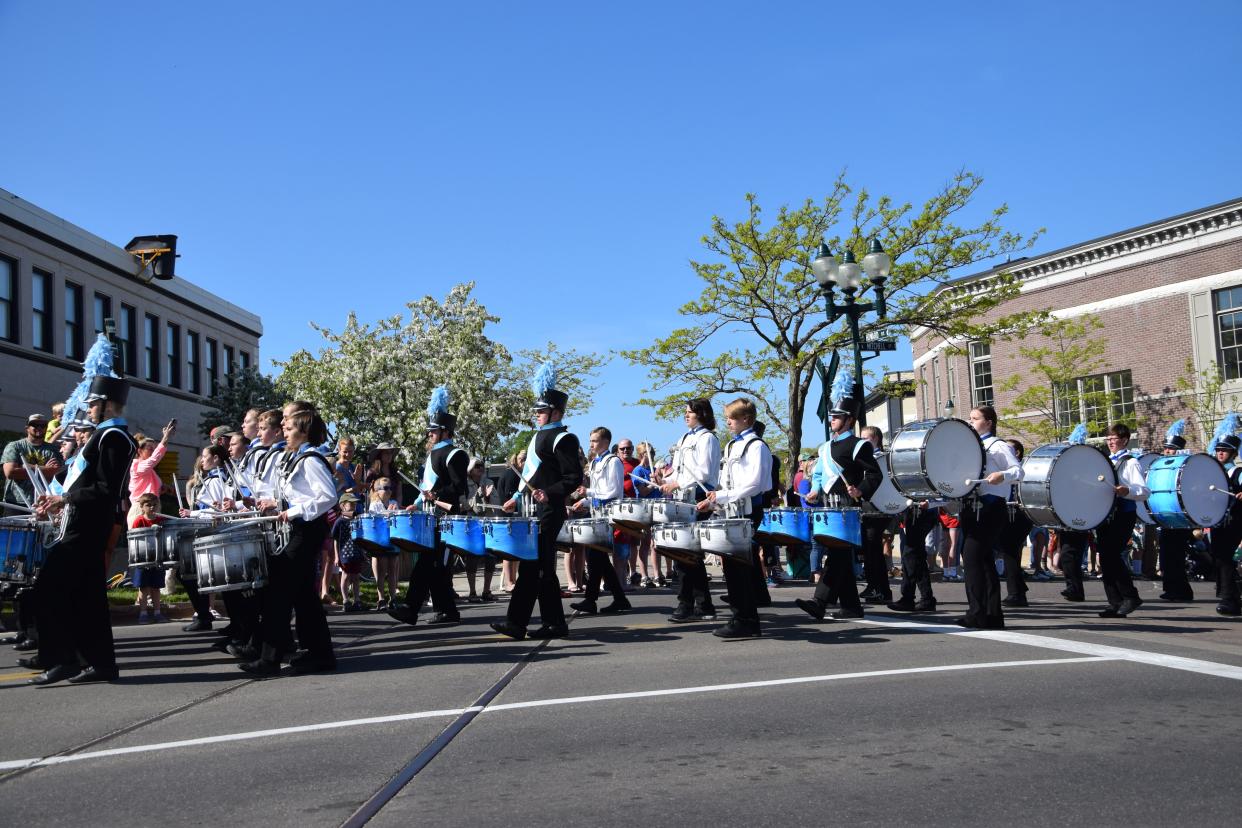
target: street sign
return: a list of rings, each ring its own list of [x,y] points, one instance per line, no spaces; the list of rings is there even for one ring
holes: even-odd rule
[[[896,351],[896,340],[864,340],[860,342],[860,350],[883,351]]]

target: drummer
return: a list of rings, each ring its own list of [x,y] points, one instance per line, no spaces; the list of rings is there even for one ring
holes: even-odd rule
[[[1146,500],[1150,495],[1138,459],[1129,451],[1130,429],[1123,422],[1109,426],[1106,438],[1111,460],[1117,472],[1118,483],[1115,488],[1116,497],[1113,512],[1096,530],[1101,576],[1109,606],[1098,614],[1105,618],[1126,617],[1143,603],[1133,583],[1131,571],[1123,559],[1123,554],[1132,537],[1137,518],[1137,502]]]
[[[1242,539],[1242,467],[1236,464],[1242,441],[1236,434],[1229,433],[1217,438],[1214,445],[1215,458],[1226,468],[1230,493],[1233,497],[1227,518],[1223,523],[1213,528],[1210,533],[1210,549],[1212,560],[1216,567],[1220,601],[1215,609],[1219,615],[1232,617],[1242,616],[1242,603],[1237,580],[1237,566],[1234,556]]]
[[[1187,558],[1193,538],[1191,529],[1158,526],[1158,553],[1162,582],[1164,590],[1159,597],[1163,600],[1177,602],[1191,602],[1194,598],[1187,574]],[[1174,456],[1184,452],[1186,444],[1184,434],[1185,420],[1179,419],[1172,424],[1166,433],[1163,449],[1164,456]]]
[[[860,597],[867,604],[890,603],[893,598],[888,575],[888,566],[884,549],[884,540],[886,531],[891,525],[893,520],[889,515],[876,511],[864,511],[862,515],[863,559],[864,577],[868,587]],[[873,456],[883,454],[883,432],[875,426],[867,426],[861,429],[861,437],[872,444]]]
[[[699,502],[718,486],[720,468],[721,448],[715,433],[716,422],[710,399],[694,398],[687,401],[684,418],[688,431],[680,438],[676,447],[672,475],[665,477],[660,489],[667,496],[694,502]],[[681,574],[677,607],[668,619],[673,622],[710,621],[716,619],[716,613],[708,588],[707,575],[704,560],[693,563],[676,562],[675,567]],[[700,512],[697,517],[699,521],[710,519],[709,513]]]
[[[621,459],[610,450],[612,438],[610,430],[601,426],[590,431],[589,448],[592,459],[588,468],[589,486],[578,487],[573,496],[577,499],[570,511],[571,517],[587,517],[588,508],[597,513],[610,503],[621,498],[624,490],[625,471]],[[614,614],[628,611],[631,607],[618,574],[607,553],[594,547],[586,547],[586,586],[583,600],[570,605],[572,609],[585,614]],[[613,598],[611,603],[601,609],[597,605],[601,579]]]
[[[847,385],[838,384],[830,416],[831,439],[820,446],[818,459],[812,474],[811,488],[805,499],[813,506],[826,505],[829,498],[855,507],[872,496],[882,481],[882,475],[874,457],[874,444],[853,434],[858,403],[849,392]],[[840,609],[829,617],[837,620],[863,618],[863,610],[855,580],[854,563],[856,548],[843,544],[825,548],[816,541],[813,552],[817,557],[826,553],[827,561],[812,599],[797,599],[796,606],[817,620],[824,620],[834,592],[840,603]]]

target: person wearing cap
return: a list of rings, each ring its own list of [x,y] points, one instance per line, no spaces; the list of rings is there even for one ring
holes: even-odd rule
[[[1099,613],[1100,617],[1111,618],[1127,616],[1143,603],[1133,582],[1131,569],[1127,566],[1122,554],[1132,537],[1137,518],[1137,501],[1146,501],[1150,494],[1137,458],[1129,450],[1130,428],[1122,423],[1115,423],[1108,428],[1106,441],[1118,479],[1114,509],[1106,521],[1095,529],[1102,580],[1109,606]]]
[[[506,513],[513,513],[521,503],[531,503],[539,527],[537,560],[519,562],[517,580],[512,593],[505,621],[490,625],[499,633],[520,640],[528,637],[527,628],[537,599],[539,606],[542,626],[528,635],[534,639],[565,638],[568,633],[556,570],[557,557],[556,538],[566,519],[565,499],[582,484],[583,470],[579,457],[581,449],[577,436],[570,432],[563,421],[568,395],[556,388],[556,369],[549,363],[544,363],[536,374],[533,385],[536,432],[527,451],[520,490],[501,506]]]
[[[1158,554],[1163,590],[1159,599],[1175,602],[1191,602],[1194,598],[1187,572],[1187,558],[1193,539],[1192,529],[1186,529],[1158,526]],[[1162,448],[1164,456],[1174,456],[1185,452],[1184,420],[1178,420],[1169,428]]]
[[[48,420],[44,415],[35,413],[26,418],[25,437],[8,443],[0,456],[5,478],[3,502],[27,506],[35,503],[33,484],[27,476],[24,463],[35,466],[43,475],[45,480],[49,480],[61,470],[60,458],[54,448],[45,441]]]
[[[1239,450],[1242,446],[1242,439],[1235,434],[1229,433],[1217,438],[1214,445],[1215,457],[1226,469],[1230,494],[1232,499],[1227,517],[1222,523],[1212,528],[1210,535],[1210,554],[1217,571],[1218,601],[1216,612],[1221,615],[1233,617],[1242,616],[1242,597],[1239,590],[1237,565],[1234,557],[1242,540],[1242,467],[1237,464]]]
[[[209,435],[209,440],[211,444],[221,446],[227,450],[230,437],[235,430],[231,426],[223,425],[218,425],[210,430]]]
[[[90,419],[97,427],[70,467],[61,494],[47,494],[37,500],[36,513],[63,520],[63,536],[50,547],[36,586],[36,620],[39,642],[37,666],[44,671],[29,682],[39,686],[67,679],[74,683],[113,680],[118,676],[105,583],[105,554],[111,533],[119,518],[126,476],[137,447],[128,432],[123,413],[130,386],[124,379],[102,375],[93,377],[86,400]],[[84,670],[79,667],[79,656],[87,662]]]
[[[830,409],[830,428],[832,437],[819,448],[819,458],[812,471],[810,492],[805,497],[812,506],[825,506],[830,498],[835,502],[855,506],[870,498],[882,482],[882,475],[874,456],[873,443],[854,434],[858,401],[838,385],[839,396]],[[834,597],[840,602],[840,610],[829,616],[834,619],[863,618],[863,610],[855,580],[854,565],[857,548],[842,543],[828,547],[814,541],[812,548],[813,561],[817,564],[826,554],[826,562],[813,597],[796,601],[797,606],[816,620],[824,620]]]
[[[346,491],[338,497],[339,516],[332,526],[331,535],[334,545],[337,561],[341,571],[340,588],[344,612],[348,613],[364,611],[360,596],[360,578],[366,555],[353,543],[352,526],[359,498],[350,491]]]

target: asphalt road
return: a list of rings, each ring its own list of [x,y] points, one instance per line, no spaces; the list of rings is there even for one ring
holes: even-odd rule
[[[1228,824],[1238,820],[1237,780],[1242,769],[1242,625],[1214,615],[1205,584],[1198,603],[1172,606],[1154,600],[1159,584],[1140,583],[1147,604],[1128,620],[1099,620],[1103,592],[1095,585],[1088,604],[1065,604],[1056,596],[1060,583],[1032,584],[1032,608],[1007,613],[1007,631],[967,633],[949,625],[965,602],[961,584],[936,584],[942,612],[916,618],[878,610],[861,623],[814,623],[792,605],[811,591],[804,585],[775,589],[762,640],[725,643],[710,636],[712,624],[668,625],[673,596],[666,590],[635,592],[635,611],[619,617],[573,617],[569,641],[516,643],[493,634],[485,622],[500,619],[505,605],[464,605],[461,626],[409,628],[376,613],[331,617],[341,668],[333,674],[250,682],[229,659],[206,651],[211,634],[184,634],[176,624],[116,628],[122,679],[109,685],[29,687],[10,647],[0,652],[0,811],[7,825],[56,825],[86,817],[92,825],[200,824],[341,825],[418,758],[418,773],[388,791],[369,825],[507,825],[544,821],[604,825],[748,825],[776,819],[865,825]]]

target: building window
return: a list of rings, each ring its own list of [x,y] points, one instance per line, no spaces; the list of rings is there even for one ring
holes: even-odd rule
[[[144,378],[152,382],[159,382],[159,367],[158,350],[160,342],[158,334],[159,328],[159,319],[148,313],[145,317],[144,338]]]
[[[166,342],[165,353],[167,361],[166,375],[168,386],[176,388],[181,388],[181,347],[180,340],[181,334],[179,326],[169,322],[166,327]]]
[[[1225,380],[1242,379],[1242,286],[1215,291],[1213,297],[1218,353],[1218,361]]]
[[[250,359],[250,354],[245,351],[239,351],[240,363],[241,372],[247,372],[250,368],[251,364]]]
[[[105,324],[108,319],[112,317],[112,302],[110,297],[96,293],[94,296],[94,327],[95,333],[100,333],[105,332]]]
[[[205,366],[208,379],[208,394],[213,397],[218,393],[217,342],[211,338],[206,338],[206,346],[204,354]]]
[[[188,375],[188,390],[192,393],[197,394],[201,393],[201,386],[199,356],[199,334],[190,330],[186,336],[186,364]]]
[[[35,268],[32,272],[32,344],[35,349],[52,352],[52,274]]]
[[[235,372],[235,350],[232,346],[226,345],[223,348],[224,370],[226,379],[230,386],[232,385],[234,370]]]
[[[930,389],[927,383],[926,364],[919,366],[920,384],[920,392],[919,396],[921,411],[921,419],[928,419],[928,397]]]
[[[971,365],[972,389],[972,402],[973,406],[993,405],[994,399],[990,347],[990,342],[972,342],[969,346],[969,353]]]
[[[1133,429],[1137,428],[1131,370],[1114,372],[1084,377],[1054,388],[1054,406],[1058,428],[1065,432],[1072,430],[1078,423],[1086,424],[1089,437],[1104,437],[1111,423],[1124,423]]]
[[[133,376],[138,372],[136,363],[137,355],[134,338],[136,327],[136,309],[122,303],[119,324],[118,338],[120,347],[121,370],[125,375]]]
[[[64,352],[66,357],[75,360],[83,360],[83,290],[81,286],[66,281],[64,296],[65,303],[64,314]]]
[[[931,362],[932,390],[932,399],[933,403],[932,410],[932,416],[940,416],[941,406],[941,402],[939,381],[938,358],[934,358]]]
[[[0,257],[0,339],[14,342],[18,341],[17,308],[17,270],[16,261],[5,257]]]

